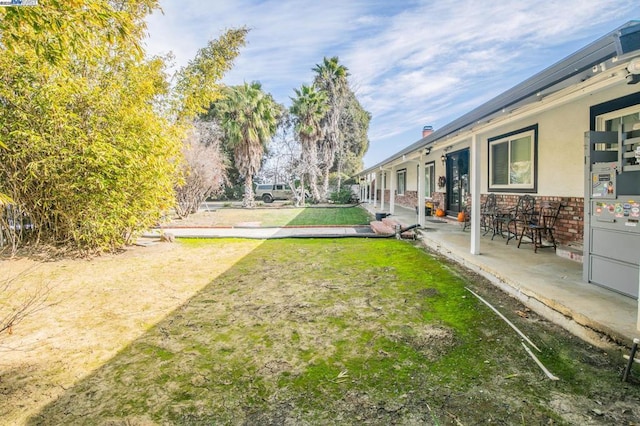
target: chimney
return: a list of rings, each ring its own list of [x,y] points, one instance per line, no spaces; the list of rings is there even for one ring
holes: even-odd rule
[[[427,125],[423,127],[422,132],[422,138],[424,138],[433,133],[433,126]]]

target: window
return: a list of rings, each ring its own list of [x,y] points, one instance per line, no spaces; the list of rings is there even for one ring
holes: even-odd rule
[[[397,173],[397,195],[404,195],[406,188],[406,169],[402,169],[404,170],[399,170]]]
[[[435,191],[435,164],[433,162],[425,164],[425,197],[430,199]]]
[[[636,129],[640,127],[640,105],[636,105],[631,107],[611,112],[597,117],[596,120],[596,129],[600,131],[619,131],[622,127],[622,132],[628,132]]]
[[[508,134],[489,139],[489,191],[503,191],[536,192],[536,183],[537,161],[536,156],[537,148],[537,125],[532,127]]]

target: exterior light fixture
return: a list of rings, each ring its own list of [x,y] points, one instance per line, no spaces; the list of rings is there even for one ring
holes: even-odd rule
[[[640,58],[634,58],[627,66],[627,70],[629,74],[626,76],[626,80],[627,84],[635,84],[640,82]]]
[[[447,164],[446,163],[446,158],[445,154],[442,154],[441,159],[443,165]]]
[[[640,57],[632,60],[627,66],[627,70],[632,74],[636,75],[640,75]]]

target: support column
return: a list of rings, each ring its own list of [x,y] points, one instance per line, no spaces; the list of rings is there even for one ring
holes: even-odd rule
[[[365,175],[364,186],[364,194],[363,201],[366,203],[368,203],[368,194],[369,192],[368,187],[369,183],[368,179],[368,175]]]
[[[397,182],[397,176],[395,172],[395,166],[391,168],[390,175],[391,184],[390,187],[390,214],[394,214],[395,210],[395,194]]]
[[[421,227],[425,227],[425,177],[424,170],[425,172],[424,160],[422,155],[420,155],[419,160],[417,167],[418,184],[417,211],[418,223]]]
[[[385,186],[386,181],[385,176],[386,178],[386,172],[382,170],[380,174],[381,178],[381,183],[380,181],[381,187],[381,199],[380,210],[384,212],[385,206]]]
[[[470,220],[471,226],[471,236],[470,253],[476,255],[480,254],[480,220],[481,204],[480,165],[480,141],[477,134],[473,134],[471,142],[470,163],[470,173],[471,207],[471,216]]]
[[[378,174],[376,171],[374,174],[373,186],[374,184],[373,191],[373,202],[374,208],[377,207],[377,199],[378,179]]]

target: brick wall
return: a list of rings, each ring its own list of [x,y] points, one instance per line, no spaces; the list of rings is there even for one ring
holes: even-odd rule
[[[417,202],[418,196],[417,191],[406,191],[404,195],[395,197],[395,204],[405,207],[413,209],[417,206]],[[445,193],[437,192],[432,193],[432,201],[442,208],[444,205],[444,201]],[[385,196],[385,205],[389,206],[388,205],[390,201],[390,190],[384,190]],[[378,190],[377,195],[377,199],[379,203],[381,196],[381,190]]]
[[[403,206],[413,208],[417,207],[417,202],[418,196],[417,191],[405,191],[404,195],[396,195],[396,203]]]
[[[536,204],[546,201],[557,201],[562,203],[563,207],[560,212],[555,228],[554,234],[557,240],[560,244],[577,244],[581,245],[583,243],[584,209],[584,198],[580,197],[564,197],[542,196],[534,196]],[[496,194],[498,208],[504,210],[515,207],[518,201],[519,195],[504,195]],[[487,195],[482,195],[481,199],[483,203]]]
[[[542,196],[534,196],[536,204],[546,201],[558,201],[562,203],[563,207],[560,212],[555,229],[555,234],[557,241],[561,244],[569,244],[580,245],[583,243],[584,209],[584,198],[580,197],[564,197]],[[515,207],[519,199],[519,195],[504,194],[496,194],[498,209],[505,210]],[[403,196],[396,196],[395,202],[400,205],[414,209],[417,204],[417,191],[406,191]],[[445,194],[442,192],[435,192],[432,197],[433,201],[438,201],[443,208]],[[385,190],[385,205],[389,203],[389,190]],[[481,202],[484,203],[486,198],[486,194],[481,195]],[[466,202],[470,203],[469,197]]]

